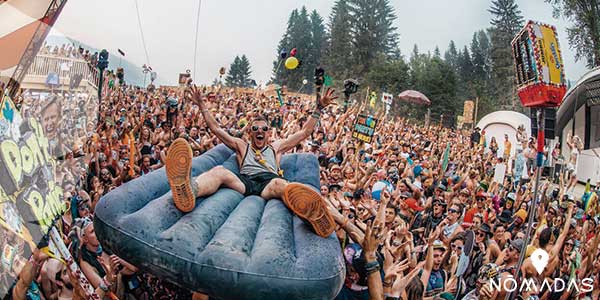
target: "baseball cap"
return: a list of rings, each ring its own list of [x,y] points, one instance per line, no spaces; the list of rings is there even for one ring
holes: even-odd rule
[[[510,194],[509,192],[506,198],[514,201],[516,200],[516,194],[514,192],[510,192]]]
[[[407,206],[413,210],[418,211],[422,211],[423,209],[423,207],[419,206],[419,205],[416,199],[412,198],[409,198],[404,201],[404,202]]]
[[[524,241],[521,239],[515,239],[509,244],[520,252],[524,250],[524,245],[525,247]]]

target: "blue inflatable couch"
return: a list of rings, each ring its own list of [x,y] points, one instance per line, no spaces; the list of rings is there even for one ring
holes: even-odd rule
[[[230,189],[221,189],[213,195],[198,201],[194,210],[186,215],[178,211],[173,204],[170,189],[163,168],[125,184],[105,195],[98,203],[94,222],[96,234],[103,247],[138,267],[143,271],[173,282],[187,289],[204,293],[216,299],[252,300],[333,299],[342,287],[345,269],[339,244],[334,234],[325,239],[315,235],[305,223],[295,216],[278,200],[267,201],[257,196],[246,197]],[[319,185],[318,161],[312,154],[293,154],[284,156],[281,163],[286,179],[307,184],[317,189]],[[192,174],[196,176],[220,164],[237,173],[238,168],[235,156],[229,148],[221,144],[194,160]]]

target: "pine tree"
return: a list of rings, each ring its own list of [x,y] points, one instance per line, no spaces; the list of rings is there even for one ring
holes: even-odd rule
[[[293,33],[298,25],[298,10],[294,9],[290,14],[290,16],[288,20],[286,32],[284,34],[278,44],[276,58],[273,64],[273,77],[272,81],[277,83],[278,82],[286,81],[287,77],[287,72],[285,72],[284,61],[280,56],[280,52],[284,51],[288,54],[291,49],[292,40]]]
[[[331,74],[334,80],[343,80],[353,75],[351,71],[352,61],[352,50],[351,21],[352,18],[349,9],[348,0],[337,0],[334,5],[330,14],[328,27],[330,39],[325,59],[324,59],[327,71]]]
[[[434,57],[441,58],[441,54],[438,46],[436,46],[434,50]]]
[[[511,45],[512,40],[518,31],[522,28],[524,21],[518,6],[514,0],[493,0],[492,5],[489,11],[492,15],[491,23],[492,27],[490,31],[491,35],[491,46],[492,78],[494,83],[495,97],[498,101],[499,105],[509,106],[513,109],[517,109],[515,81],[515,77]]]
[[[444,55],[444,60],[451,65],[454,69],[456,71],[458,67],[458,62],[457,64],[458,58],[458,54],[456,46],[453,40],[451,40],[447,49]]]
[[[490,52],[491,48],[490,41],[488,35],[485,30],[479,30],[481,31],[477,32],[477,37],[480,50],[483,56],[484,68],[483,66],[484,70],[487,74],[488,81],[491,75],[490,73],[491,69],[491,61]]]
[[[226,86],[231,87],[239,86],[238,85],[238,81],[240,70],[240,65],[241,61],[239,57],[240,56],[236,56],[230,66],[228,70],[228,72],[226,76],[225,81]]]
[[[305,61],[306,70],[304,71],[305,77],[303,77],[309,81],[308,85],[304,89],[305,92],[312,92],[313,86],[313,80],[309,80],[314,76],[314,69],[322,64],[322,58],[325,52],[327,40],[325,26],[323,23],[323,18],[314,9],[310,15],[311,33],[311,43],[307,57]]]
[[[288,26],[286,31],[279,43],[277,51],[277,57],[274,63],[273,71],[274,75],[273,82],[280,85],[285,85],[291,91],[299,90],[302,85],[303,79],[312,79],[315,67],[319,64],[326,41],[325,29],[322,23],[322,19],[314,10],[310,17],[307,10],[304,6],[298,11],[297,9],[293,10],[288,21]],[[285,61],[289,56],[290,51],[295,48],[297,49],[295,57],[302,63],[295,70],[289,70],[285,68]],[[283,49],[289,55],[283,59],[279,55]],[[305,86],[305,90],[312,90],[312,82],[307,89]]]
[[[365,74],[378,58],[382,54],[386,56],[396,56],[398,35],[393,24],[396,17],[393,7],[390,5],[389,0],[350,0],[351,27],[353,47],[353,55],[354,61],[357,67],[357,72],[359,76]]]
[[[246,55],[242,55],[241,60],[240,58],[239,77],[239,86],[242,87],[250,87],[251,85],[252,79],[250,78],[251,74],[251,68],[250,63]]]
[[[248,59],[244,54],[242,57],[236,56],[230,67],[225,80],[227,87],[250,87],[252,79],[250,78],[251,72],[250,67],[250,63]]]

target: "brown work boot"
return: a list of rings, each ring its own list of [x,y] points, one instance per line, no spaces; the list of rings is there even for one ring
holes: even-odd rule
[[[334,232],[336,223],[330,214],[324,199],[322,199],[321,195],[312,189],[300,183],[289,183],[284,191],[283,200],[286,206],[302,219],[310,224],[317,235],[326,238]]]
[[[186,140],[182,138],[177,138],[169,147],[166,159],[166,173],[172,192],[173,200],[176,207],[183,212],[189,212],[193,210],[195,206],[195,196],[191,182],[191,170],[193,153],[191,148]]]

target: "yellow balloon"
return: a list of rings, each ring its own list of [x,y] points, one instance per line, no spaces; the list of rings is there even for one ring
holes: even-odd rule
[[[285,66],[287,69],[292,70],[298,67],[299,63],[298,59],[295,57],[288,57],[285,62]]]

